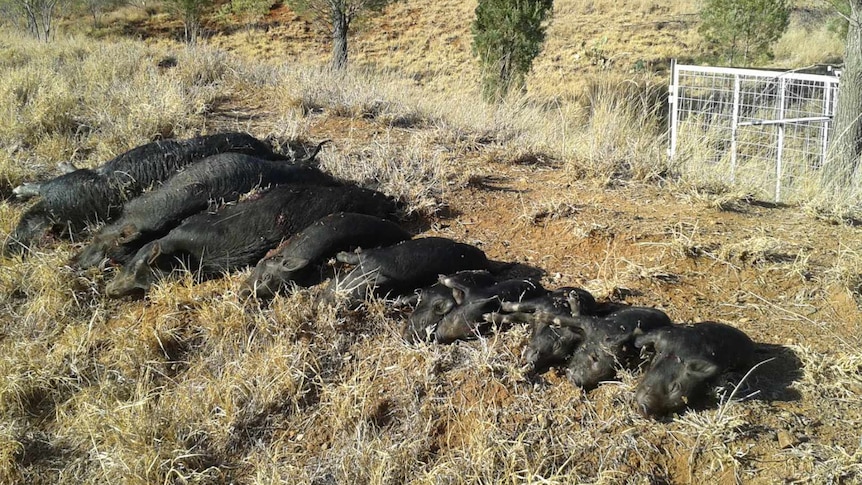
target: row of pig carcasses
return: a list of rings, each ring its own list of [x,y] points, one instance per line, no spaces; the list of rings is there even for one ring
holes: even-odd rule
[[[478,248],[443,237],[414,238],[395,221],[398,203],[381,193],[341,181],[319,170],[312,162],[321,145],[302,161],[278,155],[265,143],[243,133],[226,133],[185,140],[167,140],[140,146],[95,169],[68,169],[60,176],[45,182],[25,184],[14,191],[20,198],[39,197],[25,213],[4,247],[6,255],[32,250],[46,235],[80,234],[87,226],[108,221],[71,263],[81,268],[110,264],[121,267],[105,289],[109,297],[145,294],[153,283],[180,267],[191,269],[202,279],[258,264],[243,286],[243,295],[266,299],[286,288],[319,284],[328,275],[326,261],[333,257],[352,269],[332,277],[323,298],[342,298],[355,307],[371,295],[400,295],[399,301],[415,307],[402,332],[409,342],[433,340],[441,344],[470,339],[520,323],[532,325],[532,335],[523,355],[532,373],[542,373],[552,368],[565,369],[572,383],[589,389],[614,376],[619,368],[633,369],[650,364],[635,394],[639,409],[652,416],[680,409],[704,394],[708,383],[726,370],[745,369],[753,356],[753,344],[745,334],[727,325],[709,322],[689,327],[675,324],[659,309],[599,303],[582,288],[565,288],[549,291],[532,279],[507,279],[488,271],[495,267]]]

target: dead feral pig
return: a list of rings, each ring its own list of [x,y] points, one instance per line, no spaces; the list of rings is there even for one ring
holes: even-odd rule
[[[182,266],[198,273],[200,277],[212,277],[254,264],[281,241],[324,216],[341,210],[383,216],[392,216],[397,208],[395,202],[381,193],[353,186],[336,187],[283,185],[272,188],[257,198],[226,207],[216,213],[202,213],[191,217],[162,237],[143,246],[132,259],[106,287],[107,295],[114,298],[130,295],[141,295],[147,291],[155,280]]]
[[[502,302],[501,311],[506,313],[517,312],[542,312],[550,314],[565,316],[572,316],[572,311],[569,303],[573,298],[578,302],[581,314],[588,315],[595,315],[599,310],[599,306],[592,294],[582,288],[572,287],[561,287],[546,294],[518,302]]]
[[[486,269],[489,265],[489,261],[481,250],[473,246],[444,238],[434,237],[427,237],[402,242],[393,246],[364,250],[357,253],[339,252],[335,258],[342,263],[354,265],[353,269],[334,278],[327,289],[327,299],[331,300],[338,296],[343,295],[347,297],[349,306],[354,307],[364,300],[372,293],[378,295],[402,295],[410,293],[433,282],[439,274],[449,274],[466,269]]]
[[[186,218],[208,208],[213,202],[222,203],[235,201],[254,188],[289,183],[297,184],[338,185],[333,178],[314,167],[303,164],[295,165],[285,161],[266,160],[239,153],[225,153],[209,157],[177,173],[158,187],[128,202],[121,216],[98,232],[90,243],[75,259],[74,263],[81,269],[98,265],[107,257],[115,263],[124,264],[144,244],[162,236]]]
[[[531,336],[521,355],[529,374],[542,374],[554,367],[564,367],[582,339],[582,333],[571,328],[555,326],[543,321],[536,321],[533,312],[548,316],[572,317],[572,308],[570,302],[575,302],[576,312],[585,315],[605,315],[613,305],[600,305],[588,291],[575,287],[560,287],[546,294],[519,302],[502,302],[501,313],[492,313],[484,316],[486,321],[500,325],[510,325],[516,323],[526,323],[531,325]]]
[[[524,353],[526,364],[536,373],[544,373],[552,367],[565,366],[568,377],[576,385],[589,389],[597,386],[600,381],[614,378],[617,368],[635,368],[639,363],[639,356],[634,346],[635,331],[639,329],[644,332],[672,324],[667,315],[660,310],[646,307],[626,307],[604,316],[580,315],[578,301],[571,301],[574,315],[570,316],[541,312],[532,314],[520,313],[499,316],[487,315],[487,319],[502,319],[512,322],[531,322],[534,326],[530,341]]]
[[[546,306],[547,301],[540,297],[531,301],[542,301],[541,305],[516,306],[515,302],[503,302],[503,309],[510,308],[526,308],[537,311],[533,313],[520,312],[506,313],[493,312],[483,315],[484,321],[498,325],[511,325],[517,323],[524,323],[531,326],[531,332],[529,341],[522,351],[522,357],[527,373],[531,375],[544,373],[555,367],[564,367],[583,338],[582,332],[563,326],[558,326],[547,322],[555,317],[561,316],[566,317],[571,316],[568,304],[564,306]],[[549,307],[551,311],[544,310]]]
[[[579,316],[567,317],[558,317],[562,325],[581,333],[582,339],[569,359],[566,372],[569,379],[576,385],[589,389],[596,387],[600,381],[612,379],[616,374],[617,368],[634,369],[640,364],[640,355],[634,344],[635,332],[648,332],[660,327],[671,325],[669,317],[662,310],[646,307],[628,307],[614,312],[604,317]]]
[[[522,354],[522,359],[525,363],[528,374],[543,374],[552,368],[565,366],[570,359],[573,352],[581,342],[583,337],[581,333],[565,326],[558,327],[542,322],[534,322],[532,326],[530,339]]]
[[[411,343],[428,340],[434,334],[437,325],[443,317],[451,311],[458,304],[451,288],[438,282],[419,291],[415,307],[402,330],[402,335],[405,340]],[[495,278],[490,272],[484,270],[467,270],[456,273],[453,277],[458,277],[462,281],[472,286],[490,286],[497,282]]]
[[[539,282],[529,279],[515,279],[502,281],[490,286],[474,286],[468,285],[456,277],[440,277],[440,282],[445,286],[452,288],[457,306],[445,315],[437,326],[435,333],[435,338],[438,343],[451,343],[457,340],[473,339],[488,331],[490,327],[484,319],[484,315],[499,311],[503,301],[517,301],[534,297],[547,292]]]
[[[654,351],[650,364],[637,389],[635,398],[640,412],[648,416],[660,416],[683,409],[689,404],[704,397],[710,383],[727,371],[746,371],[754,362],[754,343],[744,332],[728,325],[714,322],[704,322],[693,326],[675,325],[650,331],[636,338],[634,346]]]
[[[164,140],[145,144],[120,155],[97,168],[74,170],[42,183],[30,184],[17,188],[15,192],[23,196],[39,196],[40,200],[25,212],[3,248],[3,254],[7,256],[23,252],[46,235],[66,236],[80,234],[87,226],[111,220],[121,213],[126,203],[155,184],[168,178],[179,169],[212,155],[227,152],[240,152],[264,158],[278,158],[267,144],[247,134],[241,133],[224,133],[183,140]]]
[[[247,297],[253,294],[258,298],[272,298],[276,292],[293,282],[305,286],[309,286],[320,282],[319,265],[339,251],[386,246],[410,239],[412,235],[393,222],[373,216],[362,214],[340,212],[320,219],[293,236],[269,254],[256,265],[253,273],[243,285],[242,296]]]
[[[505,301],[501,303],[500,311],[491,313],[484,316],[485,321],[499,325],[510,325],[516,323],[534,323],[531,313],[540,313],[557,316],[573,316],[571,301],[575,304],[577,309],[575,314],[597,316],[605,316],[616,310],[621,308],[621,304],[607,303],[599,304],[589,292],[581,288],[575,287],[562,287],[545,294],[515,302]]]

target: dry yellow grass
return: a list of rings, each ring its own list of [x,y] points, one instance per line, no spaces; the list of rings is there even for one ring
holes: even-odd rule
[[[552,375],[535,383],[526,381],[517,359],[528,333],[523,327],[463,346],[405,345],[397,334],[404,316],[375,300],[358,313],[318,303],[319,288],[277,297],[268,307],[238,298],[243,273],[196,285],[190,274],[157,284],[144,302],[108,301],[102,291],[109,274],[75,272],[64,265],[78,246],[62,241],[23,260],[0,260],[0,468],[1,483],[676,483],[808,481],[819,484],[860,479],[860,323],[841,320],[858,312],[862,260],[852,232],[839,254],[826,261],[775,260],[775,254],[795,256],[811,244],[784,234],[749,234],[739,244],[715,240],[732,222],[707,227],[683,224],[673,212],[662,226],[631,236],[648,251],[640,259],[626,254],[626,223],[613,204],[635,203],[637,188],[607,202],[598,187],[680,176],[680,211],[747,206],[744,193],[717,186],[689,167],[667,166],[655,102],[658,82],[650,73],[628,73],[639,60],[658,63],[670,55],[685,55],[693,45],[688,2],[666,5],[645,1],[622,6],[608,1],[558,2],[548,49],[537,62],[528,94],[495,107],[478,103],[468,41],[470,2],[398,2],[368,30],[387,33],[387,44],[364,34],[354,43],[357,69],[335,76],[311,62],[326,55],[325,47],[298,61],[256,64],[205,46],[194,50],[164,42],[96,41],[75,37],[50,45],[0,35],[0,194],[24,180],[50,175],[58,161],[72,159],[88,167],[155,137],[234,129],[285,139],[337,138],[319,157],[325,169],[399,197],[410,211],[427,217],[479,190],[471,188],[507,166],[535,186],[548,167],[561,168],[568,180],[587,176],[591,181],[570,191],[555,178],[542,200],[518,199],[519,210],[497,214],[498,206],[460,219],[427,219],[430,224],[472,227],[485,219],[518,218],[518,233],[500,237],[479,228],[462,232],[473,240],[529,238],[540,225],[563,230],[537,240],[562,239],[562,254],[591,250],[603,258],[569,263],[575,278],[603,298],[657,281],[683,302],[655,302],[688,317],[707,309],[757,320],[747,328],[777,344],[798,338],[780,329],[788,321],[814,327],[824,340],[785,348],[784,362],[801,361],[787,383],[755,382],[767,397],[740,401],[726,393],[719,408],[693,411],[666,422],[649,421],[636,414],[633,399],[639,373],[624,373],[619,380],[587,394]],[[805,281],[801,293],[763,303],[743,285],[750,279],[769,287],[773,273]],[[682,280],[727,275],[703,286],[677,286],[662,280],[674,264],[695,266]],[[0,206],[0,234],[8,234],[23,208],[6,200]],[[774,430],[809,433],[785,449],[775,445]],[[416,18],[417,27],[400,37],[396,28],[381,28],[396,18]],[[157,67],[166,56],[178,59],[175,69]],[[828,268],[813,278],[801,274],[818,265]],[[814,304],[825,309],[814,315],[800,313]],[[621,18],[607,29],[596,19]],[[440,16],[419,15],[435,5]],[[797,400],[772,402],[797,392]],[[639,208],[643,215],[663,201]]]

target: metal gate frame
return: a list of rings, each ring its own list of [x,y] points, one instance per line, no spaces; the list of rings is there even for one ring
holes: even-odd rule
[[[668,151],[672,159],[677,153],[681,111],[680,102],[680,74],[685,73],[694,76],[733,76],[732,105],[732,112],[730,116],[730,167],[729,182],[736,182],[738,159],[738,132],[740,127],[751,126],[774,126],[778,129],[777,138],[775,169],[776,180],[775,191],[775,202],[781,201],[781,185],[784,157],[785,129],[788,124],[820,123],[820,159],[818,168],[825,163],[831,122],[835,112],[840,72],[834,71],[836,75],[821,75],[796,72],[686,65],[677,64],[675,60],[671,63],[672,79],[669,89],[670,120],[669,121],[670,143]],[[775,119],[763,119],[748,117],[748,121],[740,121],[741,87],[743,80],[747,82],[763,82],[766,87],[772,82],[777,83],[777,111]],[[822,85],[823,94],[822,103],[822,112],[817,115],[785,118],[785,111],[788,101],[786,90],[789,82],[800,82]],[[774,95],[770,93],[766,98]]]

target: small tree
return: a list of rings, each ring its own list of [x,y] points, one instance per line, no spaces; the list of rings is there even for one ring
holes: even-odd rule
[[[789,0],[705,0],[704,7],[700,13],[702,23],[699,30],[704,39],[727,64],[747,64],[771,57],[771,46],[785,31],[789,22],[790,7]]]
[[[179,16],[183,23],[184,29],[184,40],[190,44],[195,44],[200,34],[201,26],[201,20],[204,10],[212,4],[212,0],[166,0],[165,2],[169,9],[175,14]]]
[[[104,13],[122,4],[124,0],[75,0],[74,5],[76,9],[82,13],[86,13],[92,17],[94,30],[101,27],[101,21]]]
[[[483,72],[483,94],[487,100],[499,100],[513,89],[523,89],[525,85],[525,77],[531,68],[533,60],[541,51],[546,29],[546,19],[551,15],[553,0],[480,0],[475,11],[476,17],[472,26],[473,41],[472,46],[474,54],[478,55]]]
[[[396,0],[286,0],[289,5],[299,13],[310,16],[313,22],[327,24],[332,34],[332,66],[336,69],[342,69],[346,67],[348,59],[348,34],[350,27],[354,22],[374,13],[378,13],[388,4]]]
[[[223,19],[231,15],[241,22],[245,27],[247,32],[251,32],[252,27],[264,17],[269,11],[273,4],[273,0],[232,0],[219,8],[218,16]]]
[[[53,33],[53,22],[56,9],[66,0],[0,0],[0,14],[8,21],[26,30],[35,37],[46,42],[52,39]]]

